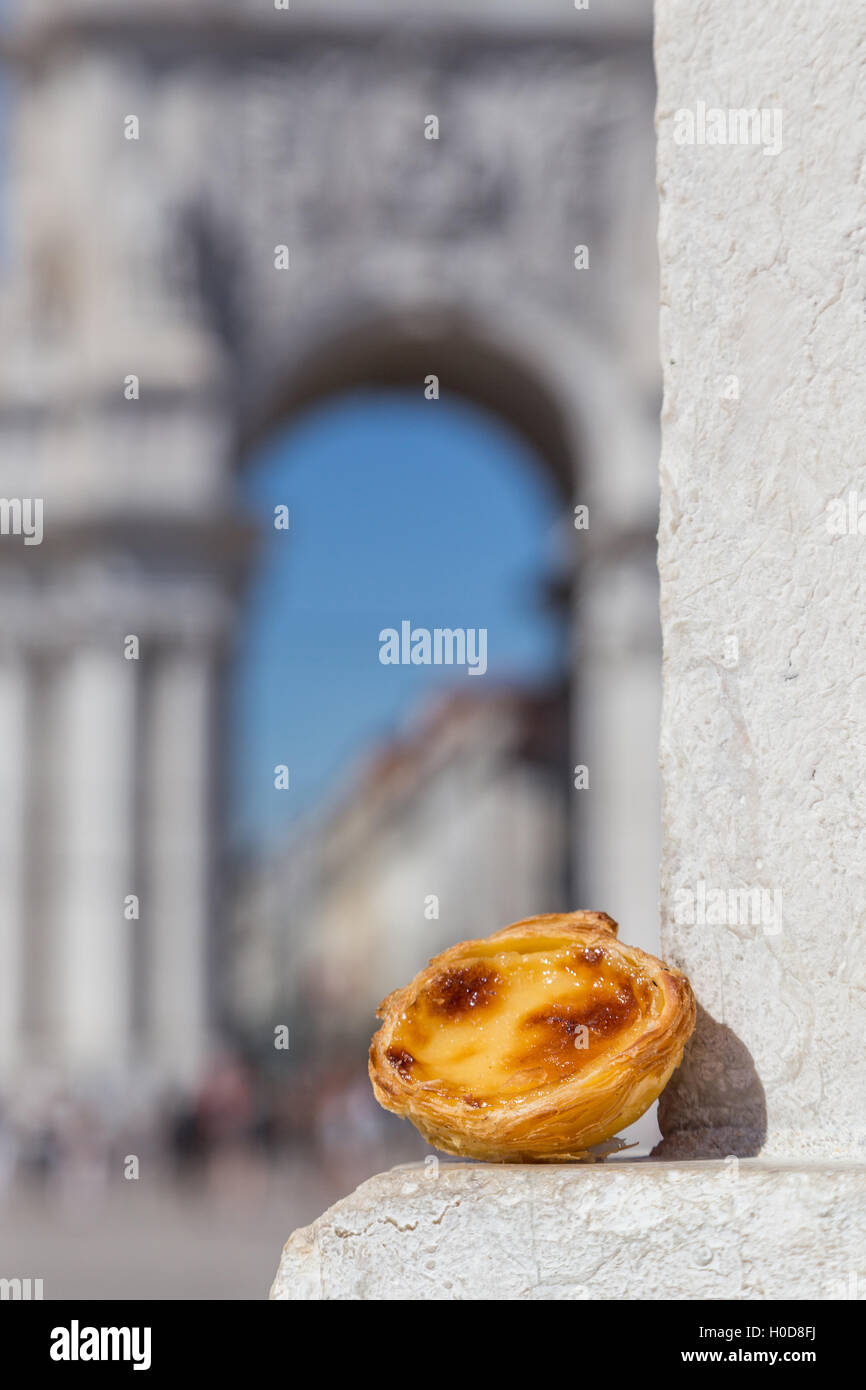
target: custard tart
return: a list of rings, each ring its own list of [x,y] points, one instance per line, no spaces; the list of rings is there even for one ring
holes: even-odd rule
[[[661,1092],[679,1062],[695,1022],[695,1001],[686,976],[639,949],[620,944],[614,919],[599,911],[581,911],[524,919],[486,938],[459,943],[435,958],[406,987],[389,994],[376,1013],[383,1022],[371,1043],[369,1071],[376,1098],[384,1108],[410,1119],[428,1143],[448,1153],[481,1160],[538,1162],[583,1159],[643,1114]]]

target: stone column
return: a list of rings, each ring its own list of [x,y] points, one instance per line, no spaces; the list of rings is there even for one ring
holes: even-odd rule
[[[121,644],[101,646],[84,641],[69,652],[59,679],[60,753],[56,784],[59,861],[56,888],[57,900],[58,1062],[79,1075],[122,1073],[129,1061],[131,1013],[130,924],[124,917],[124,899],[132,890],[135,724],[135,663],[124,660]]]
[[[4,740],[0,762],[0,1077],[7,1081],[20,1061],[21,1008],[23,993],[25,857],[25,822],[28,766],[27,711],[28,677],[26,659],[19,650],[13,648],[0,654],[0,728]]]
[[[866,1157],[866,930],[866,517],[858,524],[857,505],[866,510],[866,316],[866,183],[866,116],[852,95],[863,86],[862,15],[856,8],[801,4],[756,6],[744,0],[660,0],[657,5],[658,127],[664,398],[660,551],[664,640],[662,953],[689,974],[702,1008],[697,1034],[660,1110],[666,1154],[755,1153],[816,1157]]]
[[[142,916],[148,965],[145,998],[148,1055],[161,1075],[186,1085],[196,1080],[205,1050],[207,1030],[207,934],[211,889],[209,849],[212,818],[212,745],[214,685],[213,656],[203,647],[182,641],[157,652],[149,678],[144,740],[145,782],[145,873]]]

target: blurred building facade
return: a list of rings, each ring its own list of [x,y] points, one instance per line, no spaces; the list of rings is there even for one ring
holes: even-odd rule
[[[270,1043],[274,1025],[296,1023],[294,1049],[321,1057],[369,1038],[375,1006],[400,982],[410,978],[427,958],[458,940],[492,932],[508,920],[561,908],[569,890],[563,874],[568,831],[563,773],[565,706],[559,695],[500,689],[478,696],[455,693],[441,698],[402,736],[380,749],[331,807],[318,811],[283,850],[251,866],[240,882],[234,956],[233,1019],[251,1046]]]
[[[651,945],[656,909],[658,636],[655,555],[658,384],[650,3],[630,0],[582,11],[559,4],[293,1],[289,11],[264,1],[73,0],[9,4],[2,47],[9,83],[0,395],[0,497],[44,501],[43,544],[0,535],[0,1076],[41,1064],[81,1074],[140,1070],[185,1085],[196,1076],[224,1010],[228,963],[221,833],[222,690],[253,546],[236,501],[236,476],[256,444],[307,404],[359,385],[439,383],[495,411],[529,440],[570,504],[589,507],[590,528],[574,536],[571,761],[589,766],[592,792],[576,792],[568,812],[575,903],[603,907],[629,924],[628,939]],[[379,878],[359,920],[358,889],[331,884],[314,909],[323,934],[366,960],[363,990],[389,988],[412,954],[402,939],[366,952],[357,942],[399,927],[402,878],[422,879],[409,831],[388,829],[401,781],[394,770],[370,793],[382,819],[364,804],[330,824],[317,856],[374,846]],[[465,796],[491,836],[496,813],[541,827],[538,789],[516,756],[497,811],[454,772],[435,776],[429,796],[409,791],[424,844],[443,831],[430,798]],[[455,871],[473,935],[553,900],[528,878],[501,901],[469,864]],[[499,710],[488,725],[446,721],[417,757],[444,758],[449,739],[475,738],[479,767],[521,722]],[[313,893],[321,871],[292,850],[279,890]],[[263,910],[261,951],[279,924]],[[440,944],[425,935],[423,958]]]

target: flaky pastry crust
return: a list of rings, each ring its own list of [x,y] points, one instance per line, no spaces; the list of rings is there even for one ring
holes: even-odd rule
[[[686,976],[645,952],[617,941],[617,923],[603,912],[578,911],[534,917],[513,924],[487,938],[461,942],[436,957],[404,988],[389,994],[376,1012],[382,1023],[370,1046],[369,1072],[376,1098],[384,1108],[410,1119],[426,1140],[445,1152],[477,1160],[538,1162],[583,1159],[639,1117],[659,1095],[678,1064],[695,1022],[695,1001]]]

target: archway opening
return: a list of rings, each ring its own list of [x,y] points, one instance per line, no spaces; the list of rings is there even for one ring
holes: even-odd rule
[[[318,397],[250,455],[240,481],[244,507],[259,525],[260,557],[248,594],[231,691],[232,793],[231,838],[238,866],[233,916],[236,969],[231,989],[235,1027],[262,1067],[292,1071],[301,1096],[292,1103],[318,1141],[342,1151],[350,1118],[377,1142],[395,1142],[391,1121],[369,1115],[363,1060],[377,1002],[439,950],[461,937],[484,934],[525,914],[564,908],[568,895],[569,518],[566,495],[553,470],[509,423],[461,395],[432,400],[422,389],[378,386]],[[290,1029],[291,1065],[273,1056],[273,1031],[282,1022]],[[336,1140],[320,1112],[330,1095]],[[415,1143],[399,1126],[399,1144]],[[390,1148],[375,1161],[394,1161]]]
[[[425,704],[458,692],[479,702],[508,688],[546,691],[566,680],[562,501],[531,450],[502,422],[463,398],[431,405],[400,389],[341,394],[308,410],[261,448],[243,476],[244,505],[259,527],[261,555],[248,596],[236,675],[231,843],[240,850],[269,848],[280,842],[294,823],[326,799],[364,749],[387,740]],[[452,644],[426,654],[419,634],[449,627],[469,640]],[[289,787],[262,789],[261,772],[290,759]]]

